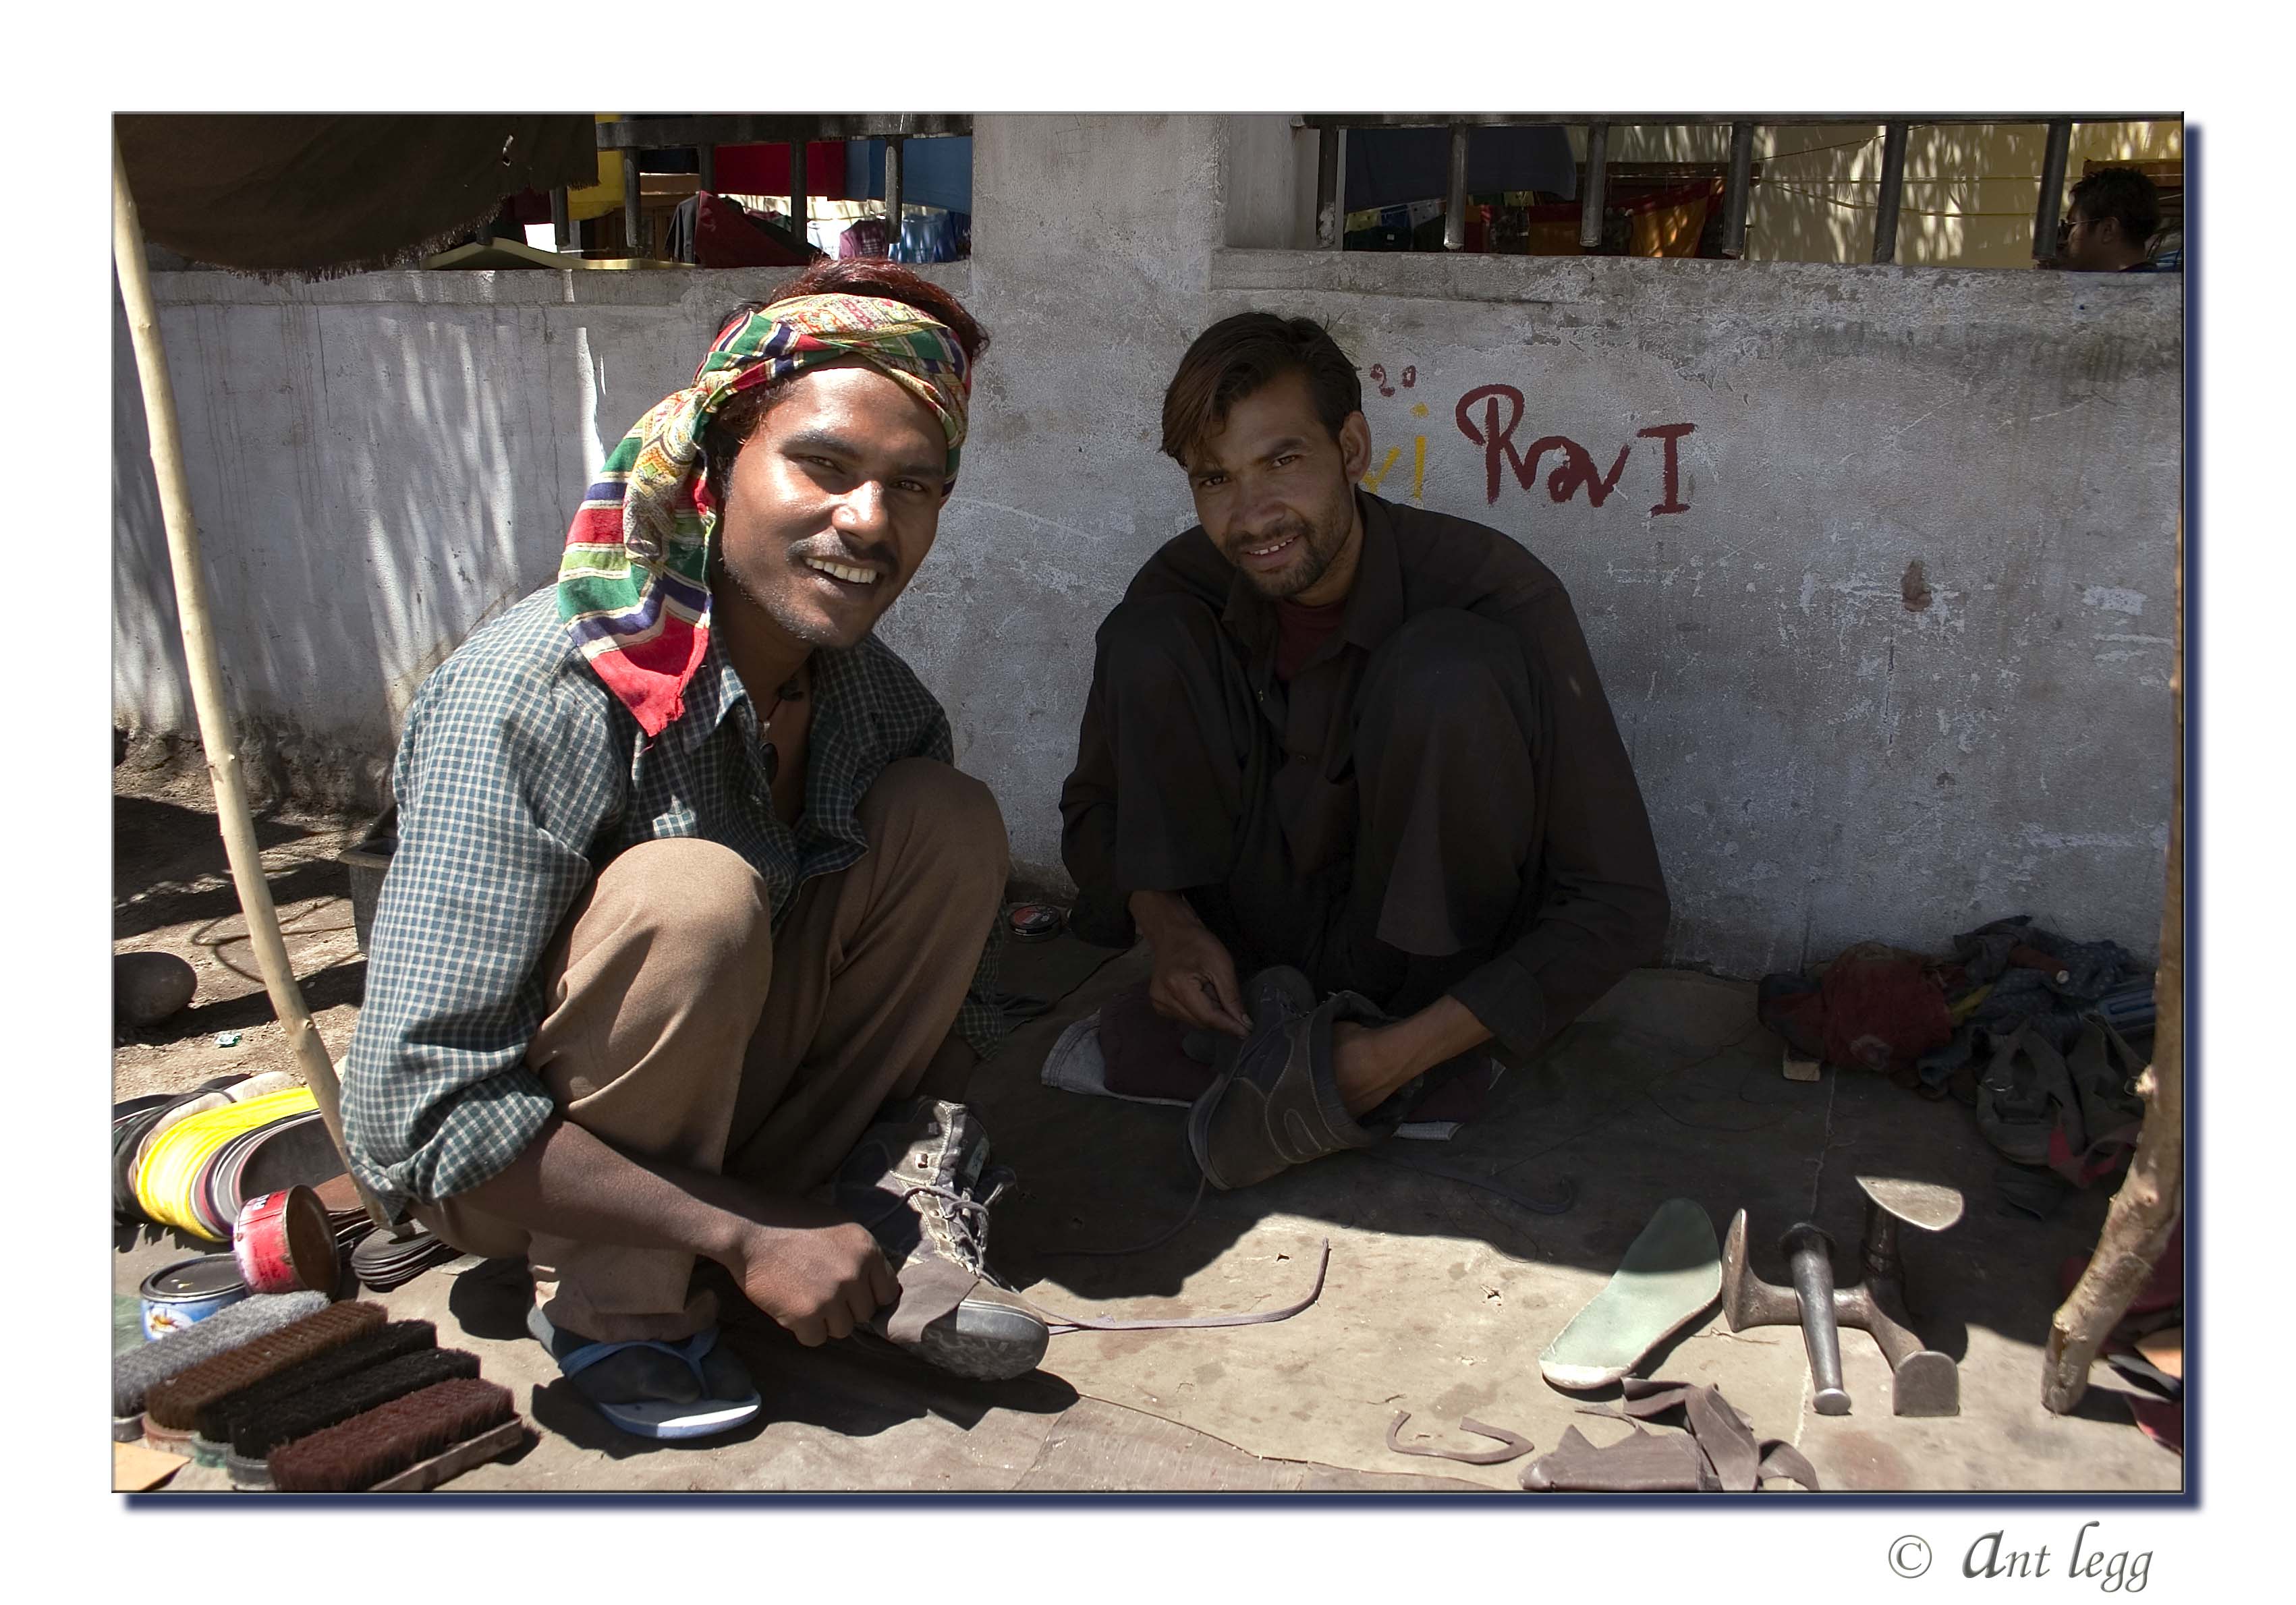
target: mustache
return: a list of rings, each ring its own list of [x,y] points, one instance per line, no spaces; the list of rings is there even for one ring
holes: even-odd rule
[[[899,571],[898,552],[890,542],[881,541],[857,545],[833,536],[799,542],[788,549],[791,561],[800,563],[808,559],[877,567],[890,575]]]
[[[1267,529],[1232,536],[1225,544],[1224,549],[1232,555],[1248,546],[1265,546],[1283,540],[1308,536],[1314,532],[1307,520],[1296,517],[1288,517]]]

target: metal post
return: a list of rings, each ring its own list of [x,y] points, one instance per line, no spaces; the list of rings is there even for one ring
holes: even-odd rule
[[[620,153],[624,195],[623,213],[626,238],[626,249],[631,257],[642,257],[646,254],[643,234],[640,175],[638,168],[638,152],[634,149],[626,149]]]
[[[551,206],[554,248],[562,252],[573,249],[573,229],[570,216],[568,186],[559,185],[551,190]]]
[[[1464,250],[1467,164],[1469,127],[1465,123],[1453,123],[1450,129],[1449,166],[1443,239],[1447,252]]]
[[[2037,205],[2032,250],[2034,261],[2044,261],[2054,256],[2069,158],[2071,121],[2062,119],[2049,122],[2039,196]]]
[[[1583,188],[1579,242],[1582,251],[1594,252],[1601,247],[1606,181],[1608,123],[1598,122],[1588,125],[1585,177]]]
[[[1878,265],[1895,262],[1907,146],[1908,125],[1903,122],[1886,122],[1882,176],[1880,182],[1873,261]]]
[[[902,201],[902,155],[903,139],[897,135],[888,137],[885,142],[884,196],[889,237],[886,255],[890,258],[898,247],[901,240]]]
[[[808,181],[807,167],[808,155],[807,142],[801,139],[791,142],[790,159],[790,210],[791,226],[800,246],[808,243]]]
[[[1327,125],[1318,130],[1316,209],[1316,242],[1319,249],[1338,250],[1343,246],[1344,219],[1339,189],[1341,145],[1345,132],[1338,127]]]
[[[1738,121],[1732,124],[1731,153],[1721,252],[1725,258],[1742,259],[1745,250],[1754,129],[1752,122]]]
[[[698,184],[701,190],[716,192],[715,170],[715,144],[703,144],[698,148]]]

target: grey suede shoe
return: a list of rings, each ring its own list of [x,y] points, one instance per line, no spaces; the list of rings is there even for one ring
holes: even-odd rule
[[[1340,1150],[1369,1147],[1376,1136],[1349,1116],[1337,1089],[1332,1069],[1332,1028],[1335,1020],[1377,1017],[1377,1011],[1350,993],[1337,993],[1317,1006],[1305,976],[1289,967],[1276,967],[1254,976],[1245,989],[1251,1029],[1235,1055],[1232,1069],[1198,1099],[1192,1109],[1188,1131],[1192,1153],[1210,1184],[1226,1191],[1253,1184],[1300,1163]]]
[[[979,1122],[962,1103],[917,1100],[887,1108],[843,1163],[832,1183],[832,1200],[873,1234],[894,1269],[902,1291],[895,1306],[879,1312],[865,1330],[941,1370],[975,1380],[1001,1380],[1025,1375],[1040,1363],[1049,1340],[1049,1327],[1027,1301],[995,1276],[985,1258],[989,1206],[1013,1177],[1010,1169],[987,1167],[988,1142]]]

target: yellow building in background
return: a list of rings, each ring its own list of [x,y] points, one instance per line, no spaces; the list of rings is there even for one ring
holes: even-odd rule
[[[1915,125],[1909,131],[1897,258],[1899,264],[1991,267],[2031,266],[2032,232],[2048,131],[2042,124]],[[1749,199],[1746,260],[1871,262],[1882,160],[1883,127],[1862,124],[1756,126],[1754,155],[1759,172]],[[2171,121],[2073,125],[2067,171],[2068,192],[2090,162],[2180,163],[2184,155],[2183,124]],[[1611,161],[1728,163],[1730,131],[1726,125],[1616,125],[1610,130],[1608,152]],[[1585,127],[1570,128],[1574,154],[1585,160]]]

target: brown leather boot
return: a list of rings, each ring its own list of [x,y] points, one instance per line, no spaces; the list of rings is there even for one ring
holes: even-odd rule
[[[1348,1113],[1332,1075],[1332,1026],[1337,1019],[1377,1018],[1377,1011],[1350,993],[1336,993],[1317,1006],[1304,975],[1286,966],[1259,972],[1245,987],[1252,1027],[1227,1074],[1201,1096],[1191,1110],[1189,1137],[1192,1152],[1210,1183],[1225,1191],[1251,1185],[1297,1164],[1341,1150],[1368,1147],[1376,1138]]]
[[[985,1258],[989,1206],[1013,1178],[1010,1169],[987,1167],[988,1142],[978,1119],[961,1103],[922,1099],[885,1110],[847,1159],[833,1183],[832,1198],[875,1236],[901,1283],[898,1301],[873,1318],[867,1331],[944,1371],[976,1380],[1007,1380],[1034,1370],[1046,1350],[1050,1329],[1027,1301],[996,1277]]]

